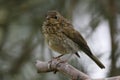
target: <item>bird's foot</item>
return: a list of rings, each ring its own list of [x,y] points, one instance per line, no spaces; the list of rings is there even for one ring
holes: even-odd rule
[[[59,65],[59,64],[64,63],[68,62],[66,61],[68,60],[63,60],[59,59],[59,61],[56,65],[57,68]],[[58,70],[56,70],[52,73],[56,74]]]
[[[61,56],[53,57],[52,60],[49,61],[49,63],[52,63],[53,60],[57,60],[56,67],[56,68],[59,67],[60,63],[66,63],[68,61],[66,60],[61,60],[60,57],[64,55],[59,55]],[[58,70],[55,69],[53,72],[55,74],[56,74]]]

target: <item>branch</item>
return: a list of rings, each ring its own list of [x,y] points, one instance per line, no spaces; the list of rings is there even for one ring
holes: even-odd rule
[[[47,62],[45,62],[37,60],[36,62],[36,66],[38,73],[52,72],[56,73],[58,71],[69,76],[71,78],[73,79],[71,80],[92,80],[89,76],[82,72],[76,69],[67,63],[63,62],[62,63],[60,59],[52,59],[51,61]],[[105,78],[101,79],[93,79],[96,80],[106,80],[104,79],[111,80],[120,80],[120,76],[116,76],[118,77]]]

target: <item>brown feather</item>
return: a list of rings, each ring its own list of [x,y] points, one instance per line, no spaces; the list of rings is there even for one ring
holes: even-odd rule
[[[66,25],[66,27],[64,27],[63,32],[65,35],[77,44],[79,45],[80,49],[81,50],[87,54],[100,68],[105,68],[105,66],[97,59],[98,58],[94,56],[91,51],[87,44],[87,43],[84,39],[80,34],[78,31],[77,31],[72,27],[71,26],[73,25],[69,25],[69,29]],[[76,53],[76,55],[77,55],[77,54]]]
[[[72,22],[70,22],[61,15],[60,14],[59,12],[55,11],[49,11],[46,18],[46,21],[43,26],[43,32],[45,36],[47,41],[48,41],[48,44],[51,48],[52,49],[62,54],[65,54],[72,53],[76,52],[75,54],[79,57],[80,57],[78,53],[77,54],[77,50],[79,51],[80,50],[86,53],[100,68],[105,68],[105,66],[98,60],[96,56],[93,55],[88,45],[87,44],[87,43],[80,33],[76,30],[74,29],[72,24],[70,23]]]

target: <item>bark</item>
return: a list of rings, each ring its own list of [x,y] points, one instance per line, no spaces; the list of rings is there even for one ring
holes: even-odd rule
[[[65,62],[61,62],[61,60],[59,59],[52,59],[51,61],[47,62],[45,62],[37,60],[35,66],[36,64],[36,66],[38,73],[43,73],[52,72],[56,73],[57,71],[63,74],[64,76],[64,73],[67,77],[67,75],[73,80],[107,80],[105,79],[110,80],[120,80],[120,76],[113,77],[107,78],[96,79],[92,79],[91,77],[84,73],[78,70],[72,66]]]

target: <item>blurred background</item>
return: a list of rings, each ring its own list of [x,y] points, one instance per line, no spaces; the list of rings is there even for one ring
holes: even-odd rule
[[[72,57],[69,61],[70,64],[76,68],[87,74],[93,78],[101,78],[120,75],[120,0],[0,0],[0,80],[70,80],[64,75],[59,73],[55,74],[51,73],[53,72],[47,73],[40,73],[38,74],[36,69],[35,66],[35,61],[38,60],[47,61],[49,60],[54,56],[60,55],[59,54],[55,52],[50,50],[46,44],[41,30],[44,19],[45,21],[45,16],[48,11],[52,10],[56,10],[60,12],[65,18],[69,19],[74,26],[74,28],[78,30],[83,36],[87,41],[92,51],[100,60],[106,67],[105,69],[101,69],[89,58],[82,52],[79,52],[81,57],[80,59],[75,56]]]

